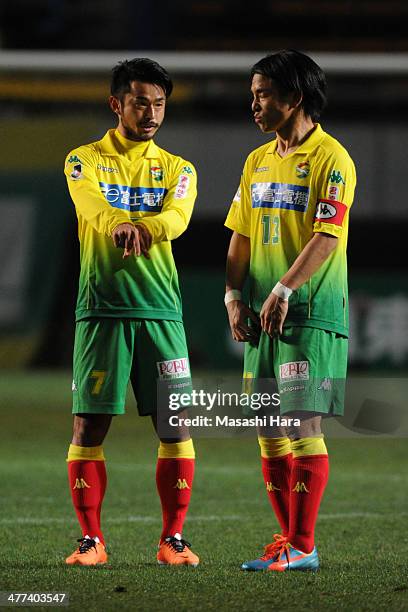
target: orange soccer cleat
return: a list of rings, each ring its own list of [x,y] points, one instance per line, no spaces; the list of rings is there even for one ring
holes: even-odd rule
[[[108,559],[104,546],[97,537],[92,539],[88,535],[83,538],[77,539],[80,543],[79,547],[68,557],[66,559],[66,564],[73,565],[91,566],[106,563]]]
[[[173,536],[166,537],[163,542],[159,545],[159,549],[157,553],[157,560],[160,565],[185,565],[195,567],[199,564],[199,557],[190,550],[191,544],[181,538],[180,534],[176,534]]]

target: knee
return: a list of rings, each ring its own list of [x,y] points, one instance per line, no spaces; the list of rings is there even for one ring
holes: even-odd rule
[[[302,438],[319,436],[321,433],[321,417],[313,417],[305,418],[305,413],[298,413],[295,417],[294,421],[296,420],[300,422],[296,424],[291,424],[288,428],[288,437],[293,440]]]
[[[111,415],[75,415],[74,419],[72,444],[80,446],[98,446],[102,444],[110,425],[111,419]]]

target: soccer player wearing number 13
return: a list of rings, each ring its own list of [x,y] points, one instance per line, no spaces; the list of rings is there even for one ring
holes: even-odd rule
[[[282,530],[259,558],[242,564],[242,569],[275,571],[317,569],[319,561],[314,539],[314,531],[320,503],[328,478],[328,456],[321,429],[321,415],[343,415],[344,389],[347,361],[348,313],[346,254],[348,222],[356,181],[354,163],[339,142],[323,131],[317,121],[326,103],[326,80],[323,72],[307,55],[294,51],[282,51],[263,58],[251,69],[254,121],[264,133],[276,132],[276,139],[256,149],[247,158],[239,187],[226,220],[226,226],[233,231],[227,259],[226,303],[232,335],[236,341],[245,342],[244,376],[252,386],[277,384],[280,396],[280,415],[294,418],[293,427],[273,426],[258,429],[263,474],[268,496]],[[250,307],[242,301],[241,291],[248,275],[250,288]]]

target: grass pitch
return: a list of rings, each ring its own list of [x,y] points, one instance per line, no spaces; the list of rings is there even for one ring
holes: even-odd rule
[[[160,531],[160,508],[154,481],[157,444],[148,419],[139,418],[129,405],[128,415],[116,419],[104,446],[109,478],[103,514],[103,522],[110,555],[108,565],[95,568],[66,567],[63,562],[80,535],[68,494],[65,460],[71,430],[69,374],[9,374],[0,381],[1,413],[1,535],[0,591],[69,592],[71,610],[135,610],[139,611],[246,610],[408,610],[407,539],[407,440],[372,437],[358,440],[327,440],[331,463],[331,474],[317,528],[317,540],[322,566],[318,573],[248,573],[240,571],[240,562],[257,556],[277,528],[264,491],[256,439],[196,439],[197,464],[194,491],[184,534],[202,559],[198,569],[158,567],[155,560],[155,549]]]

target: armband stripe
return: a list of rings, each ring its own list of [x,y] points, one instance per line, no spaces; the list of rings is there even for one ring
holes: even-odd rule
[[[340,202],[333,200],[319,199],[316,208],[316,213],[313,221],[321,221],[327,223],[336,225],[341,227],[347,210],[347,206]]]

